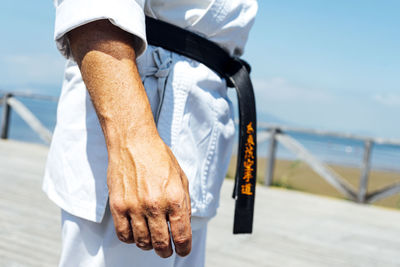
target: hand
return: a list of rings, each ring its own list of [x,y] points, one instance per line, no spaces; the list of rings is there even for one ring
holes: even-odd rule
[[[120,240],[127,243],[134,243],[143,250],[154,248],[158,255],[165,258],[172,255],[171,239],[168,227],[169,222],[176,253],[181,256],[189,254],[191,247],[191,228],[190,223],[191,209],[187,178],[169,148],[159,137],[151,138],[147,136],[142,140],[131,143],[127,143],[125,147],[121,147],[115,150],[109,151],[108,183],[110,200],[110,207],[114,222],[117,235]]]

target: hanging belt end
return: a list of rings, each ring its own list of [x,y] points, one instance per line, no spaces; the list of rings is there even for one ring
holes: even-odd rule
[[[243,210],[237,209],[235,213],[234,224],[233,230],[233,234],[251,234],[253,229],[253,210],[246,210],[248,209]]]

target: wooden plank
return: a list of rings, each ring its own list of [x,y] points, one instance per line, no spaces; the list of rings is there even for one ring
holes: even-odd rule
[[[7,139],[8,137],[9,126],[10,118],[10,107],[7,102],[7,101],[11,96],[10,94],[6,94],[2,99],[2,103],[3,107],[2,117],[0,131],[0,138],[3,139]]]
[[[360,178],[359,190],[358,197],[358,202],[362,203],[366,203],[366,198],[368,186],[368,182],[370,167],[370,161],[371,153],[373,142],[370,140],[367,141],[366,142],[365,140],[363,161],[361,170],[362,170]]]
[[[312,129],[297,127],[275,124],[259,122],[258,125],[258,129],[264,130],[264,131],[269,129],[276,128],[280,129],[283,132],[288,132],[286,131],[308,134],[311,135],[325,136],[329,136],[344,139],[349,139],[356,140],[364,142],[370,140],[371,140],[376,144],[384,144],[389,145],[400,146],[400,139],[378,138],[370,137],[357,135],[348,133],[344,133]]]
[[[267,158],[267,168],[265,172],[264,185],[268,186],[272,185],[274,172],[275,161],[276,153],[277,141],[276,139],[277,129],[273,128],[271,131],[270,137],[270,141]]]
[[[276,137],[279,142],[289,150],[293,152],[296,156],[304,161],[317,173],[323,178],[340,192],[349,198],[354,200],[357,199],[356,189],[350,184],[326,164],[321,161],[315,157],[309,152],[297,141],[291,137],[287,135],[283,134],[277,134]]]
[[[258,132],[257,133],[257,144],[260,144],[266,141],[270,138],[270,134],[271,135],[269,131],[260,131]]]
[[[400,193],[400,183],[396,183],[394,184],[381,189],[374,191],[367,195],[366,200],[369,203],[371,203],[387,197],[391,196],[395,194]]]
[[[38,94],[26,92],[18,91],[13,91],[12,94],[14,96],[19,97],[32,99],[37,100],[42,100],[56,102],[58,101],[58,97],[47,95]],[[8,91],[4,91],[0,90],[0,94],[1,94],[5,95],[11,93]]]
[[[39,136],[42,140],[49,144],[51,143],[52,135],[52,134],[36,117],[23,103],[16,99],[17,98],[12,97],[7,100],[7,102],[14,110]]]

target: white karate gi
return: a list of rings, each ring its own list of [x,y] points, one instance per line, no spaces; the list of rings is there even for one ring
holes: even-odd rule
[[[154,252],[142,252],[133,245],[127,245],[119,242],[115,234],[107,205],[108,199],[108,190],[106,182],[107,152],[104,139],[99,122],[76,63],[70,57],[69,44],[66,35],[69,31],[83,24],[100,19],[109,19],[113,24],[138,37],[135,49],[140,57],[136,61],[150,102],[160,136],[171,149],[188,178],[192,209],[193,249],[190,257],[204,258],[204,247],[207,221],[216,214],[220,188],[228,166],[234,137],[233,109],[227,95],[225,81],[204,65],[180,55],[152,46],[147,46],[145,33],[144,14],[172,23],[198,33],[218,43],[233,55],[241,55],[258,7],[255,0],[239,0],[235,1],[223,0],[170,0],[166,1],[156,0],[56,0],[56,14],[55,37],[58,47],[63,55],[67,57],[64,80],[57,113],[57,122],[47,162],[43,187],[49,198],[63,209],[63,250],[61,266],[143,266],[144,262],[149,262],[143,254],[156,256]],[[109,261],[109,259],[126,259],[112,254],[119,250],[123,254],[131,249],[141,255],[134,263]],[[172,259],[163,261],[169,266],[179,266],[179,260]],[[86,234],[83,229],[94,229]],[[78,246],[81,252],[76,256]],[[153,266],[165,266],[158,263]],[[113,250],[117,246],[121,249]],[[196,260],[201,265],[202,261]]]

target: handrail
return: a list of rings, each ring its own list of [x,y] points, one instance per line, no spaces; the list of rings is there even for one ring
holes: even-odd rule
[[[350,199],[356,200],[357,196],[356,189],[326,164],[321,161],[314,156],[305,148],[297,141],[293,138],[287,135],[283,134],[277,134],[276,139],[290,151],[295,152],[296,156],[308,164],[312,169],[340,192]]]
[[[29,98],[29,99],[38,100],[43,100],[48,101],[57,102],[59,98],[55,96],[45,95],[33,93],[16,91],[11,92],[7,91],[0,90],[0,95],[4,95],[11,94],[16,97]],[[0,100],[2,98],[1,96]]]
[[[364,136],[347,133],[342,133],[330,131],[311,129],[299,127],[290,126],[260,122],[258,124],[258,129],[262,131],[263,130],[279,129],[279,130],[287,132],[293,132],[313,135],[326,136],[335,137],[345,139],[349,139],[356,140],[364,142],[366,141],[370,141],[376,144],[383,145],[391,145],[400,146],[400,139],[384,138],[380,138]]]
[[[369,178],[370,162],[373,144],[400,146],[400,140],[360,136],[358,135],[335,132],[321,130],[317,130],[259,122],[258,142],[261,143],[270,139],[270,144],[268,149],[267,168],[265,175],[264,183],[268,186],[272,184],[277,146],[278,142],[280,143],[306,163],[317,173],[335,188],[349,199],[362,203],[370,203],[389,196],[396,194],[400,192],[400,183],[396,183],[371,192],[367,192]],[[362,164],[362,169],[358,191],[350,184],[326,164],[317,158],[294,138],[288,135],[287,132],[298,133],[321,136],[329,136],[339,138],[356,140],[364,142],[364,154]],[[23,119],[42,140],[49,144],[53,135],[28,108],[20,101],[14,97],[20,97],[39,100],[54,101],[58,101],[57,97],[21,92],[5,92],[0,90],[0,105],[3,105],[2,119],[0,129],[0,138],[7,140],[11,108]]]
[[[3,107],[3,111],[1,124],[0,131],[0,139],[7,139],[9,130],[11,109],[13,109],[27,124],[45,143],[50,144],[52,137],[51,131],[47,129],[33,113],[20,101],[15,98],[16,96],[39,100],[56,101],[58,99],[54,97],[35,94],[23,93],[11,93],[3,93],[3,95],[0,99],[0,102]]]
[[[19,101],[14,97],[10,97],[7,102],[24,121],[30,126],[33,131],[37,133],[42,140],[49,144],[50,143],[52,138],[52,134],[39,120],[23,103]]]
[[[383,198],[391,196],[400,192],[400,183],[396,183],[368,193],[368,186],[372,148],[374,144],[388,144],[396,146],[400,146],[400,141],[392,139],[391,140],[380,138],[362,137],[354,135],[323,131],[305,129],[265,123],[259,123],[260,126],[259,133],[260,138],[257,140],[261,143],[270,138],[270,144],[268,149],[267,168],[265,175],[264,184],[268,186],[272,186],[277,143],[280,143],[299,158],[307,164],[318,174],[335,188],[349,199],[361,203],[371,203]],[[313,155],[294,138],[288,135],[287,132],[298,133],[303,133],[321,136],[331,136],[340,138],[358,140],[364,142],[364,153],[362,163],[360,179],[358,191],[350,184],[323,162]]]

